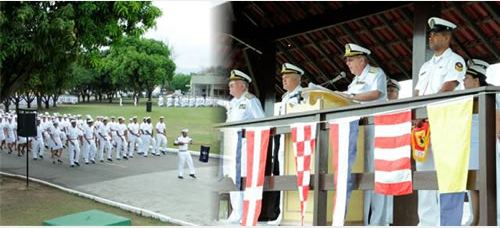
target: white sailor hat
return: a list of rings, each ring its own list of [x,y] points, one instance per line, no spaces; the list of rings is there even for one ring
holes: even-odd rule
[[[351,43],[347,43],[345,46],[345,52],[344,57],[350,57],[360,55],[370,55],[371,53],[372,52],[368,49],[356,44]]]
[[[137,116],[133,116],[132,119],[137,119]]]
[[[70,122],[72,123],[76,123],[77,122],[76,119],[71,119]]]
[[[108,121],[108,117],[106,115],[104,118],[103,116],[103,121]]]
[[[110,119],[115,119],[115,116],[111,116]]]
[[[400,90],[400,86],[398,82],[399,81],[397,81],[393,79],[389,79],[387,80],[387,84],[388,88],[390,86],[397,88],[399,90]]]
[[[453,31],[457,26],[453,23],[451,22],[438,17],[432,17],[428,19],[428,22],[430,29],[429,31],[432,32]]]
[[[230,74],[229,81],[236,80],[240,80],[247,81],[245,82],[251,83],[252,81],[250,76],[246,74],[241,71],[234,69],[235,70],[231,70]]]
[[[159,119],[164,119],[164,116],[160,116]]]
[[[290,63],[286,63],[282,64],[281,74],[293,73],[297,74],[301,76],[304,74],[304,71],[300,68]]]
[[[93,123],[94,122],[92,118],[89,119],[88,118],[86,122],[89,123]]]
[[[188,133],[189,131],[189,130],[185,128],[186,129],[182,129],[181,132],[185,132]]]
[[[486,77],[486,72],[489,65],[488,63],[482,60],[478,59],[472,59],[468,61],[467,74],[470,74],[474,76],[481,76]]]
[[[118,120],[124,120],[124,117],[120,116],[119,115]]]

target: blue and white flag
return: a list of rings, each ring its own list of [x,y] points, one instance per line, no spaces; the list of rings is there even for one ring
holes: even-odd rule
[[[346,210],[353,187],[353,179],[351,173],[353,164],[356,158],[357,143],[359,124],[359,117],[346,117],[348,118],[337,119],[330,121],[330,142],[332,149],[332,165],[334,172],[334,183],[335,187],[334,200],[333,217],[332,226],[343,226],[344,224]]]

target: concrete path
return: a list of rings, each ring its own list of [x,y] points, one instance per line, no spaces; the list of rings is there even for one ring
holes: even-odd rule
[[[63,164],[53,164],[46,158],[42,160],[29,160],[29,170],[30,176],[72,189],[122,203],[156,212],[186,222],[201,225],[208,225],[215,224],[211,213],[215,211],[213,193],[217,180],[218,159],[211,158],[208,163],[199,162],[197,156],[193,156],[197,179],[193,179],[188,176],[189,172],[187,168],[184,172],[184,179],[177,179],[177,153],[167,153],[167,155],[143,157],[137,156],[129,160],[124,160],[86,165],[81,161],[81,167],[70,168],[66,155]],[[26,158],[0,151],[0,171],[25,175]]]

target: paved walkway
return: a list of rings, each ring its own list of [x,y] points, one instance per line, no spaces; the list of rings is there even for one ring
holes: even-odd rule
[[[177,179],[177,155],[173,153],[168,153],[159,157],[150,156],[146,158],[137,156],[129,160],[124,160],[87,165],[80,161],[81,167],[71,168],[66,155],[63,164],[52,164],[47,158],[43,160],[29,160],[29,170],[30,176],[72,189],[122,203],[156,212],[175,219],[199,225],[208,225],[215,224],[211,212],[215,211],[213,196],[217,178],[218,159],[211,158],[208,163],[199,162],[197,156],[193,156],[194,163],[198,179],[193,179],[188,176],[189,172],[186,166],[185,179]],[[0,171],[25,175],[26,163],[26,158],[0,151]]]

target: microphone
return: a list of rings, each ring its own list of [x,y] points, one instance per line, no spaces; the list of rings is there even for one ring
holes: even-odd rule
[[[319,85],[322,86],[326,86],[330,84],[332,84],[341,79],[346,77],[346,73],[343,71],[339,73],[336,77],[321,84]]]

